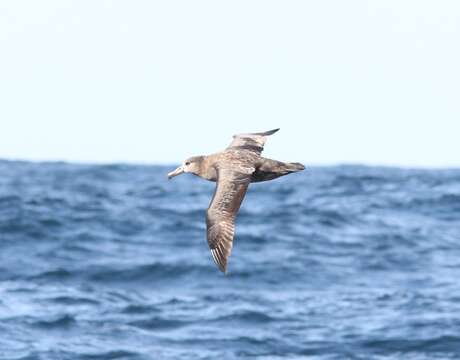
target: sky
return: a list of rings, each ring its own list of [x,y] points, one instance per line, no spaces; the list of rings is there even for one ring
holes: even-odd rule
[[[0,4],[0,158],[89,162],[178,163],[188,156],[210,153],[225,149],[234,133],[262,131],[280,127],[281,131],[269,139],[263,155],[284,161],[300,161],[310,165],[354,163],[424,167],[460,167],[460,4],[459,0],[306,1],[283,0],[107,1],[82,0],[32,1],[2,0]]]

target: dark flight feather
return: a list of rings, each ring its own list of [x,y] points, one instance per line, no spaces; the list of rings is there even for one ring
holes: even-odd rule
[[[208,244],[211,250],[212,256],[215,262],[221,271],[225,273],[227,269],[228,257],[230,256],[233,245],[233,241],[235,230],[235,220],[238,212],[251,180],[251,174],[242,173],[232,169],[217,169],[218,177],[214,194],[206,214],[207,232],[207,236]]]

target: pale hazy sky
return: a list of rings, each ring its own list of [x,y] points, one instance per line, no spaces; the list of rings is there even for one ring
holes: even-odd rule
[[[357,163],[418,166],[460,166],[460,0],[304,1],[235,1],[96,1],[35,1],[2,0],[0,4],[0,158],[47,159],[92,162],[122,161],[155,163],[177,162],[188,156],[216,151],[226,146],[234,133],[266,130],[281,126],[281,131],[271,138],[264,154],[281,160],[302,161],[308,164]]]

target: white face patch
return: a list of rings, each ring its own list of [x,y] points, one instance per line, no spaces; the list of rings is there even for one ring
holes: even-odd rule
[[[193,161],[185,160],[182,166],[184,170],[184,172],[191,173],[196,173],[198,169],[198,165],[197,162]]]

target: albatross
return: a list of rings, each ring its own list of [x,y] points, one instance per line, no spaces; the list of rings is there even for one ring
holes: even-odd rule
[[[234,135],[231,144],[223,151],[214,154],[203,156],[194,156],[187,159],[176,169],[168,174],[169,179],[184,173],[191,173],[209,181],[216,182],[216,187],[211,201],[206,213],[207,239],[214,262],[222,272],[227,273],[228,258],[231,254],[235,229],[235,219],[250,183],[272,180],[279,177],[306,169],[301,163],[287,163],[262,157],[261,154],[268,136],[275,133],[280,129],[275,129],[265,132],[240,134]]]

